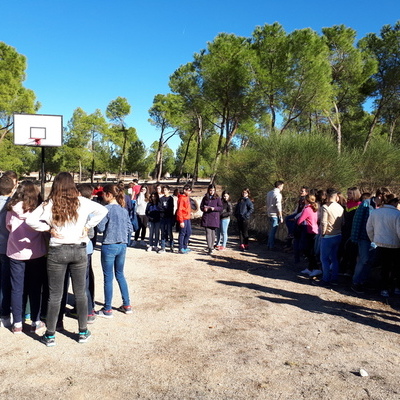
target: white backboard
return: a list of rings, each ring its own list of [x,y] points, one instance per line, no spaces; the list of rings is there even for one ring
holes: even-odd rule
[[[26,114],[25,114],[14,114],[14,126],[13,124],[14,132],[14,144],[18,145],[46,147],[52,146],[57,147],[62,145],[63,119],[61,115]]]

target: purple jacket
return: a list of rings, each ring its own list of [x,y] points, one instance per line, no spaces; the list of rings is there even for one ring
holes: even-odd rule
[[[207,193],[203,198],[200,205],[200,209],[203,213],[201,221],[201,226],[211,228],[219,228],[220,224],[220,215],[223,210],[222,202],[220,197],[212,196],[212,197]],[[214,207],[213,211],[205,209],[208,207]]]

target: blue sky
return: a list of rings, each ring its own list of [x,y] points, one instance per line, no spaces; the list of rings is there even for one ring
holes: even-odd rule
[[[371,32],[379,33],[382,26],[386,24],[393,25],[400,16],[400,0],[339,0],[328,2],[313,0],[308,1],[288,0],[275,1],[265,0],[242,1],[238,0],[197,0],[149,0],[139,2],[135,0],[36,0],[4,0],[1,9],[0,40],[16,48],[18,52],[26,56],[28,63],[26,86],[34,91],[42,106],[38,113],[64,115],[64,126],[78,106],[90,114],[98,108],[104,113],[109,102],[119,96],[126,97],[133,108],[127,120],[128,125],[135,127],[141,140],[149,147],[159,136],[159,132],[148,123],[148,111],[156,94],[167,94],[169,76],[181,65],[191,61],[194,53],[206,47],[208,41],[212,41],[219,32],[226,32],[249,37],[256,26],[279,22],[288,33],[294,30],[309,27],[320,33],[323,27],[343,24],[356,30],[359,38]],[[176,149],[180,141],[176,139],[169,142],[171,148]]]

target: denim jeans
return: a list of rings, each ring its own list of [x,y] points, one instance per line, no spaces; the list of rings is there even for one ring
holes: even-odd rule
[[[273,249],[274,247],[275,241],[275,237],[278,227],[279,223],[279,219],[276,215],[276,217],[269,217],[270,228],[269,233],[267,246],[269,249]]]
[[[166,245],[166,242],[168,242],[169,246],[172,247],[174,246],[173,232],[173,228],[174,222],[171,218],[162,218],[160,222],[161,240],[161,248],[164,249]]]
[[[14,323],[22,322],[23,317],[25,313],[25,308],[26,300],[29,299],[31,320],[35,322],[40,320],[41,300],[42,287],[45,279],[46,259],[44,256],[39,258],[30,260],[20,260],[10,259],[11,291],[11,305]]]
[[[183,228],[179,227],[179,234],[178,238],[179,244],[179,250],[186,249],[187,249],[189,240],[192,232],[191,225],[191,220],[184,220],[184,226]]]
[[[151,222],[150,220],[149,225],[149,245],[157,247],[159,243],[160,226],[160,222]]]
[[[330,237],[326,236],[321,238],[320,253],[320,257],[322,265],[323,275],[322,279],[326,282],[337,281],[338,277],[339,267],[338,252],[341,241],[341,234]]]
[[[352,280],[353,284],[361,284],[365,283],[368,277],[370,269],[373,253],[375,250],[373,249],[369,240],[359,240],[358,243],[358,258],[357,263],[355,267],[355,271]]]
[[[87,328],[87,306],[86,283],[87,256],[86,253],[86,244],[65,244],[58,246],[50,246],[47,261],[47,269],[49,289],[49,297],[46,322],[48,335],[54,334],[63,296],[64,286],[67,268],[69,268],[71,276],[73,290],[75,297],[78,317],[79,331],[85,331]]]
[[[217,230],[217,245],[219,245],[223,247],[226,247],[228,236],[228,227],[230,222],[230,218],[225,218],[220,220],[220,226]]]
[[[10,259],[4,254],[0,254],[0,283],[1,315],[3,317],[10,317],[11,309],[11,292],[10,269]]]
[[[104,278],[104,309],[108,311],[112,309],[113,285],[113,281],[114,273],[119,286],[124,306],[130,306],[130,301],[128,287],[124,274],[124,267],[127,245],[122,243],[115,244],[103,244],[101,248],[101,261]]]

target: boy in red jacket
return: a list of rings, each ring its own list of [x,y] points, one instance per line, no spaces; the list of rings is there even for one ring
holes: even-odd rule
[[[191,225],[191,213],[190,194],[192,190],[190,185],[185,185],[183,189],[183,193],[178,195],[178,202],[177,206],[176,217],[180,227],[178,240],[179,244],[179,254],[186,254],[191,251],[187,246],[192,232]]]

